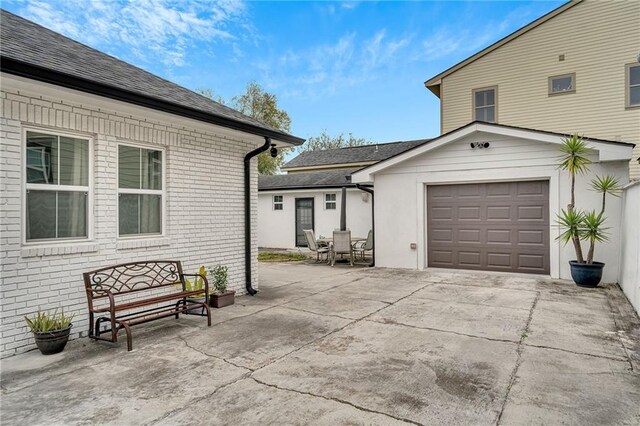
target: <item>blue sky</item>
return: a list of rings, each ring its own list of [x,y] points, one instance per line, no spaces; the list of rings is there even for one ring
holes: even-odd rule
[[[425,80],[560,5],[564,1],[472,2],[275,2],[134,0],[130,1],[102,0],[3,0],[3,8],[191,89],[210,88],[226,100],[243,92],[246,82],[254,80],[278,96],[279,103],[292,117],[292,133],[303,138],[316,135],[325,129],[331,134],[350,132],[375,142],[415,139],[436,136],[439,131],[439,101],[422,85]]]

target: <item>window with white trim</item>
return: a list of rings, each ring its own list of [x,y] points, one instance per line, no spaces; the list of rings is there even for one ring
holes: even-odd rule
[[[473,108],[474,120],[492,123],[495,123],[497,115],[496,113],[497,107],[496,92],[496,88],[487,88],[483,89],[473,89]]]
[[[571,93],[575,93],[576,89],[576,78],[575,73],[571,73],[573,74],[568,74],[550,77],[549,78],[549,95],[558,94]]]
[[[118,145],[118,220],[119,236],[123,237],[143,235],[155,235],[162,234],[164,190],[163,185],[163,151],[127,145]]]
[[[26,131],[25,167],[26,194],[25,219],[25,241],[30,242],[44,240],[84,239],[88,238],[89,191],[90,185],[89,157],[90,141],[86,139],[50,133]]]
[[[627,64],[626,80],[626,84],[627,88],[626,91],[627,107],[640,107],[640,64]]]
[[[336,198],[337,200],[337,198],[335,193],[327,193],[329,194],[325,194],[325,210],[335,210],[337,206]]]
[[[283,196],[281,195],[274,195],[273,198],[273,210],[282,211],[283,209]]]

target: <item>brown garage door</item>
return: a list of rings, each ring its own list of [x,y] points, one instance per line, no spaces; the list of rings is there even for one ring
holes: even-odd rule
[[[427,186],[427,224],[428,266],[435,267],[504,271],[545,274],[549,274],[549,181],[510,182]]]

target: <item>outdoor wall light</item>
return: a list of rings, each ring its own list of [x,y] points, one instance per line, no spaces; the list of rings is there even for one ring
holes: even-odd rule
[[[491,145],[490,144],[489,142],[473,142],[469,144],[472,149],[480,149],[487,148]]]
[[[276,158],[278,154],[278,151],[275,144],[271,144],[270,153],[271,157]]]

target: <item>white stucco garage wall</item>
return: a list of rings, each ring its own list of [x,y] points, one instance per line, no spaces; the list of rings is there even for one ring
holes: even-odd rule
[[[572,246],[564,246],[556,240],[559,230],[554,221],[560,209],[568,204],[570,196],[570,184],[568,175],[559,171],[556,165],[558,155],[558,145],[539,141],[481,132],[475,132],[440,147],[406,160],[375,174],[376,208],[376,262],[378,266],[424,269],[427,265],[426,234],[426,188],[427,184],[468,183],[546,179],[550,181],[550,246],[551,276],[570,279],[569,260],[576,259]],[[609,282],[617,282],[620,264],[620,218],[622,206],[621,198],[608,197],[607,212],[610,241],[596,246],[595,259],[606,263],[603,280]],[[623,185],[628,181],[628,161],[616,161],[597,163],[599,154],[595,151],[591,158],[595,161],[588,174],[577,178],[577,207],[585,209],[599,209],[601,200],[599,195],[590,190],[589,182],[597,174],[611,174],[618,177]],[[491,146],[486,149],[470,149],[470,142],[488,142]],[[416,243],[417,249],[411,249],[411,243]]]
[[[634,307],[637,312],[640,313],[640,181],[636,181],[625,188],[623,195],[623,207],[621,224],[624,231],[621,236],[621,256],[622,264],[620,270],[620,278],[619,283],[625,294]]]
[[[268,248],[295,248],[295,198],[314,198],[314,206],[315,232],[316,236],[331,236],[334,229],[339,228],[340,224],[341,194],[341,189],[326,189],[322,190],[316,190],[260,191],[258,198],[258,246]],[[352,232],[352,236],[365,237],[371,228],[371,198],[365,192],[355,189],[347,189],[347,214],[346,218],[347,226]],[[328,193],[336,194],[337,205],[335,210],[326,210],[324,204],[324,196]],[[283,210],[273,210],[273,195],[282,195],[284,200]]]

